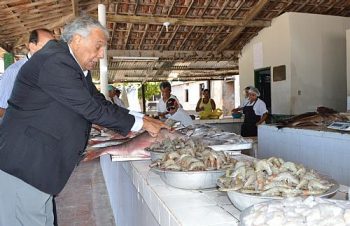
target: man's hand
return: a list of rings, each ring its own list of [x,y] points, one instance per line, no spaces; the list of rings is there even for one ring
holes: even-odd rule
[[[143,129],[144,129],[150,133],[150,135],[154,137],[158,135],[159,131],[163,128],[170,130],[170,127],[165,124],[166,123],[159,121],[161,120],[154,119],[150,117],[146,116],[144,116],[143,119]]]

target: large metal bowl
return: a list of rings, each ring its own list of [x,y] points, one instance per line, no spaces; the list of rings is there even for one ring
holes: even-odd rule
[[[175,171],[163,170],[156,168],[152,168],[152,172],[153,171],[158,174],[165,183],[174,187],[184,189],[203,189],[214,188],[217,186],[216,182],[219,177],[225,175],[225,170],[200,171]]]
[[[159,159],[161,160],[165,154],[165,152],[149,151],[150,153],[151,161],[153,162]]]
[[[239,226],[251,226],[246,224],[245,225],[244,219],[249,215],[255,211],[255,207],[259,206],[257,205],[270,204],[275,204],[275,208],[277,204],[279,207],[283,208],[283,204],[282,200],[269,200],[264,203],[258,204],[253,205],[243,210],[240,214],[240,222]],[[346,206],[350,207],[350,203],[344,200],[340,200],[328,199],[327,201],[331,202],[329,203],[339,204],[342,206]],[[306,226],[306,223],[305,224]]]
[[[255,204],[257,204],[265,201],[282,199],[285,197],[277,196],[269,197],[242,193],[237,191],[227,191],[227,194],[230,200],[234,205],[236,207],[240,210],[246,209],[247,208]],[[334,180],[329,178],[327,178],[328,181],[334,185],[329,189],[329,190],[324,193],[319,195],[315,195],[315,196],[320,197],[329,197],[335,194],[339,188],[339,184]]]

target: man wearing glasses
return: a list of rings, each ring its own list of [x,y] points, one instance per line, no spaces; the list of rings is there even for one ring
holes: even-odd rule
[[[178,101],[174,98],[169,98],[166,103],[166,107],[168,114],[169,112],[169,117],[167,121],[166,120],[166,124],[170,125],[172,121],[179,122],[182,126],[187,127],[194,124],[191,118],[187,112],[182,108],[179,107],[179,105]]]

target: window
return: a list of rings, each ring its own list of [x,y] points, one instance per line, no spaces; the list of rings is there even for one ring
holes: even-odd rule
[[[185,102],[189,102],[189,96],[188,89],[185,89]]]

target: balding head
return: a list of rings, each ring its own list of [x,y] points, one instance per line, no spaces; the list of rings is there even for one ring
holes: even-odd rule
[[[54,39],[54,37],[51,31],[46,29],[40,28],[42,29],[36,29],[31,32],[29,38],[29,43],[28,45],[29,51],[32,55],[33,54],[37,51],[41,49],[47,42],[53,39]]]

